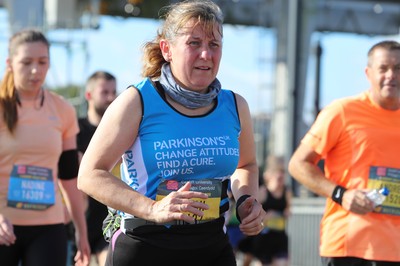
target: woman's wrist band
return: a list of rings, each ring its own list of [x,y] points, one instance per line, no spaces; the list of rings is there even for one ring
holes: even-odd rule
[[[347,189],[342,186],[338,185],[334,188],[332,195],[331,194],[331,199],[335,202],[340,205],[342,205],[342,201],[343,197],[344,194]]]
[[[241,219],[238,213],[238,207],[248,198],[252,196],[247,194],[246,194],[241,196],[240,196],[238,200],[236,202],[236,216],[239,222],[241,223]]]

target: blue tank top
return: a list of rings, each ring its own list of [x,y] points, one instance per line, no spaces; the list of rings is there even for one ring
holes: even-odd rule
[[[133,189],[150,198],[156,199],[157,189],[163,181],[174,180],[179,182],[187,181],[213,179],[227,182],[232,174],[236,170],[239,158],[239,147],[240,123],[234,93],[227,90],[221,90],[217,98],[216,107],[206,114],[199,116],[187,116],[177,111],[165,101],[150,79],[146,79],[135,86],[141,95],[143,117],[138,131],[138,135],[134,143],[125,153],[122,158],[121,173],[121,179]],[[221,205],[228,202],[222,200]],[[226,190],[221,192],[225,194]],[[132,87],[128,89],[136,89]]]

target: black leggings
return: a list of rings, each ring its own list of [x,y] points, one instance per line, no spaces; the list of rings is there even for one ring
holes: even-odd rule
[[[17,238],[15,244],[10,246],[0,245],[0,264],[3,266],[66,266],[67,248],[67,237],[65,228],[63,224],[57,224],[55,225],[33,226],[14,226],[14,232]]]
[[[377,261],[367,260],[361,258],[351,257],[322,257],[322,265],[325,266],[399,266],[400,262]]]
[[[111,243],[110,243],[107,257],[106,266],[129,266],[133,265],[148,266],[162,265],[165,266],[185,266],[189,265],[194,266],[236,266],[236,260],[231,246],[227,240],[226,246],[220,247],[212,244],[208,247],[197,249],[187,249],[183,250],[160,248],[146,243],[128,236],[118,230],[115,234]]]

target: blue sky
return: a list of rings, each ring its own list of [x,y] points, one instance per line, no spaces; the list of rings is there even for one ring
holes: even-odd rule
[[[153,39],[159,26],[159,21],[139,18],[127,19],[102,16],[100,20],[100,30],[90,30],[70,31],[60,30],[49,32],[48,36],[51,41],[71,41],[70,50],[63,45],[53,43],[51,51],[51,67],[47,80],[48,86],[60,86],[71,83],[83,86],[86,79],[91,73],[97,70],[106,70],[112,73],[117,77],[118,91],[122,91],[126,87],[141,80],[140,72],[141,68],[142,45],[147,41]],[[218,77],[224,88],[230,89],[244,96],[250,104],[251,113],[270,112],[273,108],[273,101],[272,97],[275,76],[274,69],[276,43],[274,30],[256,27],[224,25],[224,32],[223,56]],[[324,106],[334,99],[358,93],[369,88],[364,73],[367,51],[374,43],[388,38],[400,41],[400,35],[372,37],[352,34],[322,33],[315,33],[312,38],[310,50],[314,49],[317,39],[321,42],[323,49],[321,70],[321,105]],[[310,116],[312,112],[316,57],[310,53],[306,91],[305,117]],[[10,35],[3,32],[0,36],[0,61],[4,70],[7,51],[7,40]],[[4,9],[0,9],[0,28],[7,29],[7,14]]]

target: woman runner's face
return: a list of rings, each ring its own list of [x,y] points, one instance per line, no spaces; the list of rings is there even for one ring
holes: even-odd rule
[[[14,76],[14,84],[16,89],[27,94],[31,93],[34,94],[43,86],[49,67],[49,54],[48,47],[45,43],[41,42],[31,42],[29,43],[24,43],[18,46],[15,53],[11,58],[7,59],[7,63]]]
[[[202,24],[197,24],[197,26],[193,20],[187,23],[187,27],[182,28],[182,34],[179,36],[172,42],[164,41],[167,43],[164,55],[170,63],[172,73],[178,84],[186,89],[195,91],[201,93],[207,93],[209,85],[214,81],[217,75],[222,55],[222,37],[220,33],[220,26],[217,24],[214,25],[212,34],[206,33]]]

